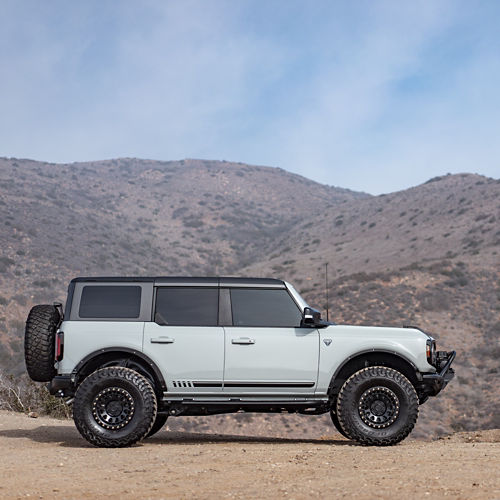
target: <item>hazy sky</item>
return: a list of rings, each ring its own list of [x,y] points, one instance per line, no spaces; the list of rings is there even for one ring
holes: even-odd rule
[[[284,168],[324,183],[377,193],[399,190],[447,172],[474,172],[500,178],[500,2],[462,1],[296,1],[288,0],[112,1],[0,0],[0,155],[64,162],[130,157],[170,160],[186,158],[223,159]]]

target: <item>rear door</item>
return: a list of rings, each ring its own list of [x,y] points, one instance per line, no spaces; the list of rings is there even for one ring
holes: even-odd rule
[[[144,331],[143,350],[161,369],[169,392],[222,392],[224,356],[224,329],[218,325],[218,286],[168,286],[157,288],[154,303],[154,322],[145,323]]]
[[[269,393],[291,394],[314,393],[317,384],[319,351],[319,334],[316,328],[300,328],[302,312],[285,288],[277,289],[241,288],[233,287],[221,291],[221,298],[227,293],[231,306],[232,325],[225,327],[225,345],[224,392]]]

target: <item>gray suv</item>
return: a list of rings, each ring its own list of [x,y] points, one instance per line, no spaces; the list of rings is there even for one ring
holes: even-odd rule
[[[168,417],[236,412],[296,412],[313,415],[329,412],[336,429],[347,438],[369,445],[391,445],[399,442],[410,433],[416,422],[419,405],[440,392],[454,375],[451,365],[456,352],[436,352],[436,343],[430,335],[415,327],[394,328],[339,325],[322,320],[318,311],[310,307],[290,284],[279,279],[155,277],[139,278],[89,278],[74,278],[70,283],[64,312],[61,304],[34,306],[28,316],[25,335],[25,356],[28,373],[34,381],[49,382],[50,393],[73,400],[74,421],[82,436],[94,445],[105,447],[128,446],[155,433],[163,427]]]

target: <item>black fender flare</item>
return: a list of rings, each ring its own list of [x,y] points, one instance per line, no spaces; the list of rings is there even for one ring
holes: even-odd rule
[[[93,352],[82,358],[74,368],[71,374],[72,381],[74,380],[85,365],[97,357],[107,353],[115,353],[119,354],[132,355],[142,360],[153,372],[160,385],[161,391],[167,391],[167,385],[160,370],[154,361],[146,355],[139,351],[130,348],[120,347],[106,347]]]
[[[369,349],[356,352],[347,357],[337,368],[331,378],[328,390],[329,394],[330,393],[338,376],[341,372],[351,361],[366,355],[374,355],[379,354],[388,355],[394,358],[397,358],[404,363],[409,366],[413,369],[415,375],[416,381],[422,381],[422,376],[419,370],[415,364],[410,360],[404,356],[399,353],[395,351],[383,349],[375,349]]]

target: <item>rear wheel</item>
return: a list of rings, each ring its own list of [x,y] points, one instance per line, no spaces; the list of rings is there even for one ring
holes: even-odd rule
[[[157,400],[151,383],[142,375],[128,368],[116,366],[100,369],[91,374],[81,383],[76,392],[73,409],[75,425],[83,437],[92,444],[101,447],[122,447],[131,445],[147,436],[155,422],[157,414]]]
[[[337,415],[340,426],[350,438],[366,445],[374,445],[383,446],[396,444],[406,438],[412,430],[416,422],[418,414],[418,397],[412,384],[404,375],[393,369],[382,366],[374,366],[360,370],[351,376],[343,385],[337,398]]]

